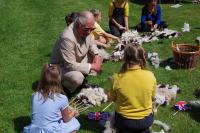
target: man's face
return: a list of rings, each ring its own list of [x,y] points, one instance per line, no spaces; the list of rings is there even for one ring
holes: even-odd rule
[[[90,20],[86,21],[87,22],[83,25],[80,23],[78,23],[78,29],[79,35],[82,36],[80,37],[84,39],[95,29],[94,26],[94,21],[91,21]]]

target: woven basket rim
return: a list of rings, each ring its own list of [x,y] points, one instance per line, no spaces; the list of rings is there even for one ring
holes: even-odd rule
[[[183,54],[200,54],[200,46],[196,46],[189,44],[176,44],[172,42],[172,51],[176,53]],[[188,47],[189,45],[189,47],[198,48],[198,50],[193,52],[189,52],[177,51],[176,47],[178,46],[179,48],[179,46],[182,47],[180,46],[184,47]]]

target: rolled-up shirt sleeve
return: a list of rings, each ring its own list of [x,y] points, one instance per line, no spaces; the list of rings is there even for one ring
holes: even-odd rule
[[[75,45],[73,43],[75,42],[73,42],[69,39],[65,38],[61,40],[61,44],[59,45],[61,45],[59,50],[60,50],[61,57],[63,58],[64,64],[67,69],[67,70],[72,71],[79,71],[84,74],[88,74],[90,70],[89,67],[89,63],[79,62],[76,61],[76,57],[74,49]]]

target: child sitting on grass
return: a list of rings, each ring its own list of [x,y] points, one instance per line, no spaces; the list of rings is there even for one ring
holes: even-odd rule
[[[153,73],[145,69],[146,65],[145,54],[144,50],[141,46],[137,46],[133,44],[127,44],[124,51],[124,62],[119,73],[113,75],[112,82],[112,86],[108,94],[109,99],[115,102],[115,110],[116,108],[115,117],[115,126],[119,133],[151,133],[149,128],[153,123],[154,118],[152,110],[152,100],[155,95],[156,89],[156,79]]]
[[[71,12],[70,14],[66,15],[65,19],[66,23],[68,26],[78,18],[79,13],[77,12]]]
[[[23,133],[75,133],[80,127],[78,120],[74,117],[77,113],[69,107],[69,104],[68,99],[64,94],[61,83],[61,73],[60,69],[57,65],[49,64],[45,64],[42,71],[41,76],[38,87],[32,96],[32,117],[31,124],[28,126],[24,127]]]
[[[96,22],[95,23],[95,28],[92,32],[93,35],[96,43],[98,47],[108,48],[110,46],[106,43],[108,43],[109,39],[114,39],[118,41],[119,43],[120,39],[119,38],[115,36],[104,31],[99,24],[101,20],[101,13],[100,11],[96,9],[93,9],[89,11],[92,12],[94,16]]]

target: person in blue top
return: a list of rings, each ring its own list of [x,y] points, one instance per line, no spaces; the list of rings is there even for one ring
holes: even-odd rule
[[[145,32],[153,31],[157,29],[163,29],[168,27],[167,23],[161,20],[162,14],[161,8],[159,4],[157,4],[157,0],[148,0],[146,5],[142,8],[141,21],[141,23],[137,26],[137,30],[140,31],[147,31]]]
[[[63,94],[65,94],[62,88],[61,81],[61,73],[60,69],[57,65],[49,64],[45,64],[42,71],[41,76],[41,80],[40,78],[39,84],[35,92],[33,93],[32,98],[32,109],[31,124],[28,126],[24,127],[23,133],[74,133],[80,128],[80,124],[76,118],[74,116],[76,115],[76,111],[73,110],[69,105],[68,98]]]

